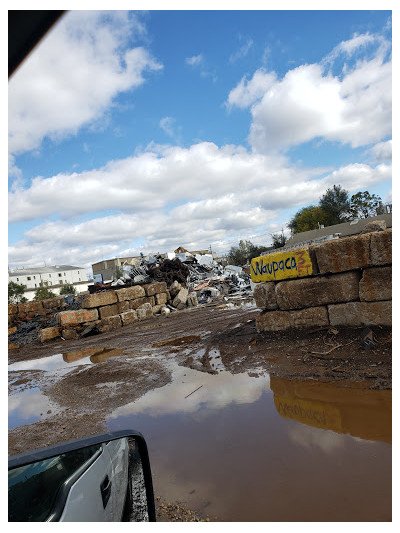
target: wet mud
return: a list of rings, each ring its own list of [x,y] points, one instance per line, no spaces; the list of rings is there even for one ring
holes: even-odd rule
[[[255,328],[256,308],[238,309],[208,305],[141,322],[95,337],[25,346],[9,351],[9,454],[14,454],[65,441],[117,429],[135,429],[143,433],[148,443],[157,499],[157,514],[161,521],[210,521],[365,520],[391,520],[391,330],[373,327],[374,344],[363,345],[363,329],[319,329],[280,333],[258,334]],[[307,500],[313,500],[319,512],[312,512]],[[291,507],[283,505],[283,490]],[[278,489],[273,479],[281,481]]]

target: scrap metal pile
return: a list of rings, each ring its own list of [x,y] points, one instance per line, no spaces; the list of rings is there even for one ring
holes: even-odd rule
[[[93,287],[89,287],[90,292],[95,292],[161,281],[165,281],[168,288],[175,282],[179,283],[182,287],[187,288],[189,293],[196,292],[198,303],[210,303],[216,299],[227,299],[233,296],[252,296],[250,281],[250,276],[240,267],[232,265],[225,266],[214,260],[211,254],[200,255],[187,253],[177,253],[174,258],[170,259],[158,255],[143,257],[137,265],[122,265],[123,275],[116,280],[106,285],[97,283]]]

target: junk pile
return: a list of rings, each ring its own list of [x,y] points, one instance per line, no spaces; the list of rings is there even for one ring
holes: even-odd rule
[[[104,285],[98,283],[89,288],[90,292],[96,292],[134,285],[165,281],[170,290],[174,282],[178,283],[181,288],[186,288],[189,294],[195,292],[198,303],[205,304],[211,303],[216,299],[230,299],[234,296],[239,297],[252,297],[251,291],[250,276],[240,267],[233,265],[224,266],[215,260],[211,254],[193,254],[180,247],[174,253],[168,254],[168,258],[158,255],[151,255],[146,258],[142,257],[140,263],[134,267],[130,265],[122,265],[123,273],[121,277],[109,284]]]

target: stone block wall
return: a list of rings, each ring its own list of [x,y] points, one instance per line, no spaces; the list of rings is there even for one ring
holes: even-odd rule
[[[392,229],[337,239],[310,246],[306,249],[312,264],[312,270],[307,277],[260,282],[256,284],[253,293],[256,304],[262,311],[256,319],[257,331],[276,331],[297,328],[325,326],[348,326],[352,327],[373,326],[391,326],[392,322]]]

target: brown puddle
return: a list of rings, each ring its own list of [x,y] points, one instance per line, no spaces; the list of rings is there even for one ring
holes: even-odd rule
[[[118,409],[106,422],[111,430],[129,427],[138,430],[145,436],[149,449],[155,494],[168,502],[180,502],[203,516],[217,517],[219,521],[391,521],[391,395],[385,391],[363,390],[355,383],[353,388],[342,388],[328,383],[296,382],[262,376],[253,378],[247,374],[231,374],[225,371],[212,375],[179,366],[175,362],[171,366],[174,381],[165,387],[151,391],[133,403]]]
[[[274,402],[276,410],[282,417],[291,419],[317,428],[333,430],[337,433],[345,433],[362,439],[392,443],[392,390],[373,390],[336,386],[330,383],[292,381],[271,376],[269,385],[274,393]]]

